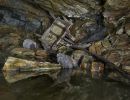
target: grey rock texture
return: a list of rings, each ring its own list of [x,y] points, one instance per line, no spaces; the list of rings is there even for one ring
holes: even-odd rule
[[[34,49],[38,48],[38,47],[37,43],[30,39],[25,39],[23,42],[23,47],[29,49]]]
[[[78,66],[74,60],[69,56],[61,53],[57,54],[57,62],[62,65],[63,68],[73,68]]]

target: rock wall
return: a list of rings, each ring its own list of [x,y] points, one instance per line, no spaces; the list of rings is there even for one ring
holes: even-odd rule
[[[126,68],[127,66],[127,70],[130,66],[129,59],[130,52],[129,54],[130,48],[129,44],[130,42],[130,4],[129,0],[0,0],[0,50],[3,52],[8,51],[8,52],[12,49],[16,47],[21,47],[21,43],[23,42],[24,38],[37,38],[31,33],[43,34],[44,31],[50,26],[53,21],[53,17],[59,17],[63,19],[63,16],[69,20],[73,21],[73,25],[71,29],[70,28],[70,33],[76,38],[75,42],[84,44],[87,43],[91,43],[91,46],[89,47],[89,51],[101,55],[106,58],[107,58],[112,62],[117,65],[122,65]],[[13,41],[14,39],[15,37],[15,42]],[[116,59],[118,58],[119,60]]]

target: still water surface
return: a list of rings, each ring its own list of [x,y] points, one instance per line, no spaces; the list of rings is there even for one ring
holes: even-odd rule
[[[71,86],[68,86],[64,83],[58,84],[60,85],[53,86],[53,82],[54,83],[52,79],[48,77],[38,76],[40,77],[26,79],[12,84],[7,83],[2,74],[1,72],[0,74],[0,100],[130,100],[130,86],[115,82],[110,82],[103,80],[98,79],[94,79],[86,78],[86,76],[84,75],[75,76],[71,77],[70,82]]]

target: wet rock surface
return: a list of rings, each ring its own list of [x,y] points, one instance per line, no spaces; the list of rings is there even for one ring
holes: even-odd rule
[[[61,68],[59,64],[56,64],[48,62],[39,62],[26,60],[13,57],[8,57],[8,58],[3,68],[3,71],[8,71],[12,70],[17,71],[22,71],[20,72],[25,71],[38,71],[36,70],[42,71],[38,68],[44,69],[42,70],[46,71],[50,69],[51,70],[55,69],[53,70],[58,69],[60,69]]]

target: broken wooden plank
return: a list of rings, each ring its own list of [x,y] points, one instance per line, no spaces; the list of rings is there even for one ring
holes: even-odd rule
[[[49,28],[45,31],[40,40],[41,40],[43,46],[45,50],[57,50],[58,47],[56,46],[61,43],[60,42],[60,41],[65,38],[65,37],[68,33],[68,37],[69,35],[71,39],[72,38],[72,40],[74,40],[73,36],[71,36],[70,32],[69,34],[69,28],[74,24],[72,22],[66,21],[59,18],[56,18],[55,20]]]

